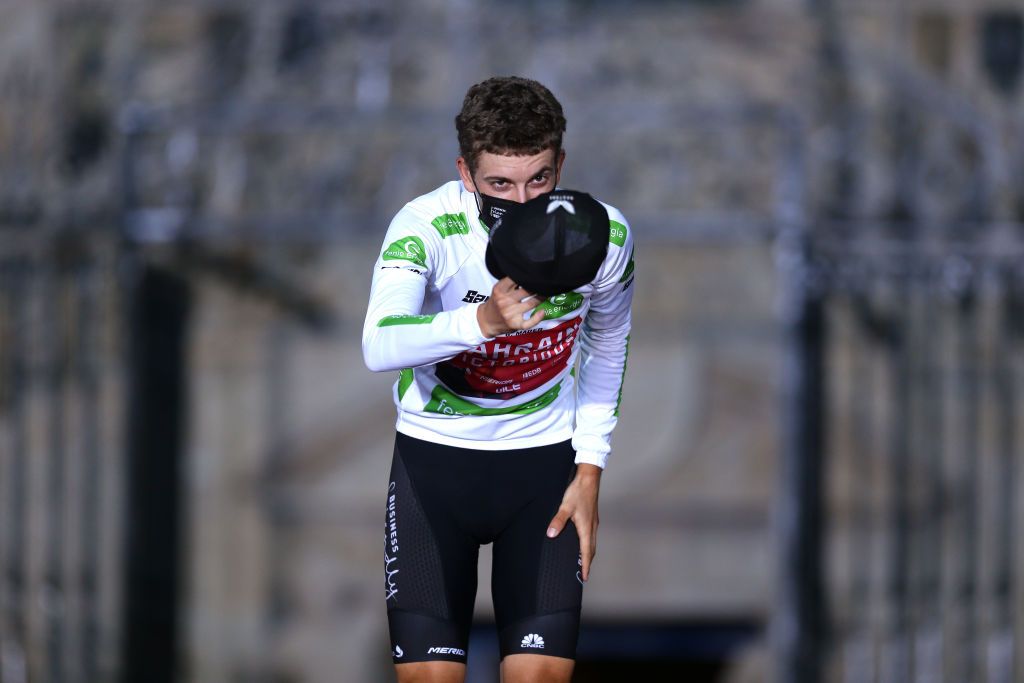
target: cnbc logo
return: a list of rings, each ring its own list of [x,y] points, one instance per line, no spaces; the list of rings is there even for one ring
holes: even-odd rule
[[[545,311],[545,319],[550,319],[559,318],[579,308],[582,304],[584,299],[583,295],[576,292],[569,292],[552,296],[538,306],[538,308]]]

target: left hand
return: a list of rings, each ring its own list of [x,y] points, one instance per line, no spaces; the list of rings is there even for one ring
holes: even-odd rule
[[[588,580],[591,563],[596,552],[596,541],[599,522],[598,507],[599,488],[602,469],[592,464],[580,463],[577,467],[576,474],[565,491],[562,502],[555,517],[550,521],[547,533],[548,538],[554,538],[562,531],[566,523],[571,519],[575,526],[579,537],[582,566],[581,578],[584,582]]]

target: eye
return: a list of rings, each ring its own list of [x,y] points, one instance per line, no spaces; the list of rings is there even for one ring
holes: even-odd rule
[[[550,174],[546,173],[541,173],[533,177],[532,182],[541,185],[547,183]]]
[[[496,180],[491,182],[492,187],[497,190],[502,190],[508,188],[508,182],[504,180]]]

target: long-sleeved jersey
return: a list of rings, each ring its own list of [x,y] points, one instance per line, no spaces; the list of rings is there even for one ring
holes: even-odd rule
[[[617,420],[630,333],[633,274],[633,235],[620,211],[606,204],[611,223],[608,253],[593,283],[549,298],[540,305],[546,316],[536,327],[492,338],[484,337],[477,320],[477,308],[486,300],[496,281],[484,265],[488,231],[479,219],[474,194],[467,191],[460,181],[453,181],[406,204],[393,219],[376,262],[362,340],[365,363],[372,371],[399,371],[393,391],[398,411],[396,430],[414,438],[464,448],[499,450],[548,445],[572,438],[577,461],[605,467],[610,451],[610,437]]]

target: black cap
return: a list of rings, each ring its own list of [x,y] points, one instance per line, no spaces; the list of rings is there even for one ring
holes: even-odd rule
[[[486,266],[497,279],[507,276],[527,291],[545,296],[565,293],[592,282],[607,254],[610,225],[608,213],[602,204],[586,193],[569,190],[555,190],[508,209],[491,230],[486,253]]]

